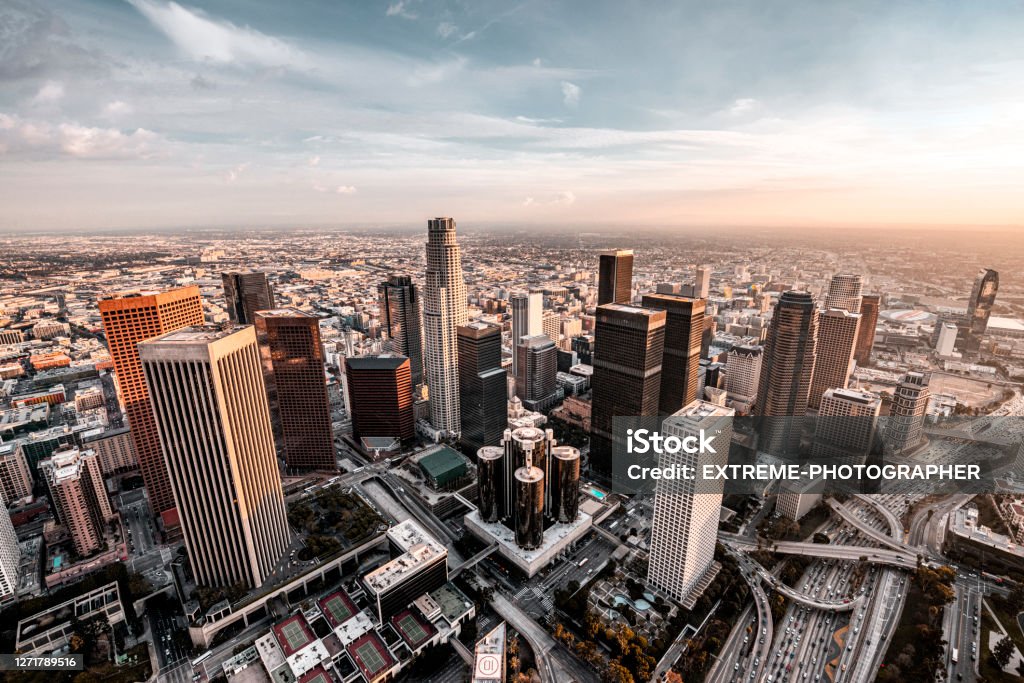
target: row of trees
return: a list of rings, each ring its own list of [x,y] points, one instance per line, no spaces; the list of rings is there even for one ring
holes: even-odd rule
[[[941,620],[944,606],[953,601],[955,596],[952,586],[956,576],[956,571],[947,566],[934,569],[922,565],[911,575],[910,588],[893,648],[897,650],[892,660],[879,672],[877,682],[882,683],[892,683],[905,680],[935,681],[941,676],[945,659],[945,642],[942,637]]]

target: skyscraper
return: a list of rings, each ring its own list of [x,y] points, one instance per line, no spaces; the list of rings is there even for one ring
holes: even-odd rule
[[[664,310],[666,314],[664,351],[662,366],[659,411],[662,415],[671,415],[696,400],[698,392],[698,380],[702,334],[704,330],[705,301],[671,294],[645,294],[642,299],[642,305],[647,308]]]
[[[881,404],[880,398],[875,394],[862,390],[842,388],[829,388],[821,399],[820,408],[815,423],[812,457],[843,461],[852,464],[862,462],[870,452],[874,441]]]
[[[985,334],[995,301],[999,283],[998,273],[990,269],[982,269],[978,274],[974,283],[968,304],[967,314],[969,331],[966,341],[966,348],[969,353],[976,353],[980,350],[981,338]]]
[[[825,303],[825,310],[834,308],[841,309],[854,313],[860,313],[862,284],[860,274],[837,274],[832,277]]]
[[[263,310],[270,310],[275,308],[273,291],[266,274],[262,272],[249,270],[231,271],[222,273],[222,281],[227,312],[231,321],[240,324],[254,324],[256,311]]]
[[[918,372],[908,372],[895,390],[889,416],[887,419],[884,440],[887,452],[899,454],[913,450],[922,443],[924,426],[930,394],[928,375]]]
[[[873,346],[876,328],[880,310],[880,295],[863,295],[861,301],[861,322],[857,338],[855,354],[855,360],[859,366],[865,365],[869,362]]]
[[[697,266],[693,294],[694,298],[703,299],[707,299],[710,292],[710,279],[712,271],[711,267],[707,265]]]
[[[600,253],[599,262],[598,306],[611,303],[629,304],[632,299],[632,275],[634,254],[632,250],[617,249]]]
[[[50,457],[39,464],[40,474],[47,484],[51,499],[61,523],[67,528],[77,553],[81,556],[87,556],[101,549],[104,544],[104,527],[114,517],[107,494],[98,457],[93,451],[65,447],[54,452]]]
[[[151,509],[156,515],[172,511],[175,505],[150,401],[150,397],[139,357],[138,344],[143,341],[187,326],[203,324],[203,313],[199,287],[191,286],[162,292],[133,292],[99,300],[99,307],[108,347],[114,367],[118,387],[129,425],[142,478],[148,494]],[[165,525],[178,525],[174,514],[170,512],[164,519]]]
[[[593,360],[590,466],[594,473],[606,477],[612,476],[613,428],[613,416],[658,416],[666,321],[666,311],[614,303],[598,307],[595,322],[595,352]]]
[[[815,366],[818,325],[818,312],[813,298],[809,293],[791,290],[783,293],[775,307],[766,338],[759,382],[756,414],[761,416],[759,448],[773,454],[794,454],[798,449]]]
[[[460,413],[457,358],[457,327],[468,323],[466,288],[462,272],[460,247],[457,242],[455,220],[447,217],[429,219],[426,252],[427,267],[423,315],[426,347],[426,376],[430,394],[431,422],[435,428],[450,437],[458,437],[460,426]]]
[[[264,368],[264,373],[275,431],[283,447],[286,465],[290,471],[323,470],[336,470],[330,409],[325,380],[323,350],[317,317],[292,308],[257,311],[254,320]]]
[[[289,545],[289,531],[256,335],[254,327],[200,326],[175,331],[139,344],[139,352],[152,398],[162,446],[181,521],[189,562],[199,586],[228,586],[241,582],[253,588],[262,584]]]
[[[955,346],[959,330],[955,324],[946,322],[937,323],[939,334],[935,348],[937,356],[944,357],[952,357],[955,351]]]
[[[521,338],[515,350],[518,360],[518,374],[515,378],[516,384],[516,394],[522,401],[524,406],[529,410],[544,411],[556,401],[557,377],[557,348],[550,338],[542,334]]]
[[[551,311],[544,311],[542,318],[542,334],[546,336],[557,346],[559,345],[561,333],[561,319],[558,313]]]
[[[21,557],[18,539],[9,514],[5,509],[0,511],[0,602],[5,602],[15,596],[18,588],[18,578]]]
[[[692,478],[660,479],[656,484],[648,573],[648,581],[677,600],[684,602],[713,563],[724,482],[719,479],[698,477]],[[734,410],[698,400],[693,402],[665,420],[662,427],[662,434],[684,438],[703,434],[711,436],[715,453],[688,454],[684,451],[662,454],[658,460],[658,467],[684,466],[699,472],[704,465],[727,465],[732,432]]]
[[[19,442],[0,444],[0,505],[7,506],[16,501],[32,496],[33,483],[24,453]]]
[[[757,395],[762,363],[763,347],[756,345],[739,345],[728,351],[725,372],[725,389],[732,406],[737,413],[746,415],[755,409],[755,403]]]
[[[410,443],[415,437],[415,420],[409,359],[395,354],[380,354],[345,358],[347,385],[351,412],[353,435],[357,440],[367,437],[391,437],[400,439],[404,443]]]
[[[830,309],[819,314],[818,330],[817,353],[808,403],[813,408],[819,407],[821,399],[826,390],[834,388],[846,388],[854,365],[853,357],[861,316],[843,309]]]
[[[521,338],[525,336],[533,336],[543,334],[543,294],[540,290],[531,292],[514,294],[509,299],[511,315],[512,377],[517,376],[518,364],[516,349]]]
[[[410,276],[406,275],[390,275],[387,280],[378,286],[382,324],[387,335],[387,340],[384,346],[385,350],[409,358],[413,388],[423,383],[423,353],[421,307],[418,291]]]
[[[473,322],[458,328],[458,353],[461,426],[460,444],[466,454],[475,454],[482,446],[497,446],[507,425],[507,374],[501,363],[501,328],[496,325],[478,322]]]

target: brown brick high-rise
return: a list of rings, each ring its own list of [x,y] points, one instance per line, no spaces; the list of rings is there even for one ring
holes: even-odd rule
[[[336,469],[330,409],[324,374],[323,354],[317,317],[292,308],[257,311],[254,321],[259,342],[275,432],[284,448],[285,461],[289,471]]]
[[[99,309],[121,396],[125,406],[140,469],[154,515],[173,510],[175,506],[137,346],[141,342],[174,330],[203,323],[203,314],[199,287],[192,286],[161,292],[134,292],[121,294],[99,301]],[[164,520],[176,525],[176,514]]]

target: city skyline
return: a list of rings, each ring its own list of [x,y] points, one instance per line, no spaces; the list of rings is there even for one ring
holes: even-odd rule
[[[1020,95],[1024,10],[1018,5],[823,4],[767,11],[753,3],[737,8],[683,4],[635,10],[610,3],[545,7],[538,3],[451,5],[410,0],[375,3],[311,3],[299,14],[272,3],[180,3],[152,0],[31,3],[13,0],[0,9],[4,22],[0,104],[0,199],[7,208],[0,229],[108,229],[207,226],[270,226],[405,222],[408,215],[458,215],[465,224],[499,222],[529,225],[625,222],[656,226],[791,225],[1019,225],[1024,206],[1018,195],[1024,109]]]

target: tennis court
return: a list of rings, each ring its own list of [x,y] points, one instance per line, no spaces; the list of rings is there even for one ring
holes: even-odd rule
[[[307,644],[308,638],[300,622],[296,620],[288,622],[281,627],[281,633],[288,643],[289,647],[292,651],[297,651]]]
[[[375,674],[385,667],[386,661],[379,652],[375,643],[373,640],[369,640],[356,647],[355,652],[356,656],[364,670],[372,674]]]
[[[321,602],[322,607],[329,615],[335,623],[339,625],[343,623],[353,616],[354,612],[340,595],[334,595]]]
[[[414,643],[419,643],[426,639],[428,634],[413,615],[408,614],[399,619],[398,625],[402,632],[406,634],[409,639]]]

